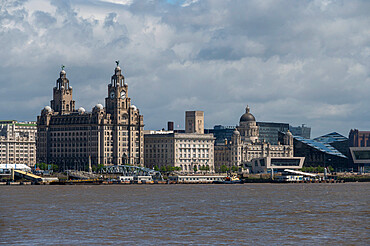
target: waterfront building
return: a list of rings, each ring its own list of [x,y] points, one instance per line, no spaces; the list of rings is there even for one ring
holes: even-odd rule
[[[370,131],[360,131],[357,129],[351,129],[349,135],[349,146],[352,147],[370,147]]]
[[[25,164],[32,167],[36,164],[36,133],[37,131],[36,122],[18,122],[14,120],[10,120],[8,121],[4,120],[0,122],[0,164]]]
[[[213,134],[203,134],[204,130],[204,113],[196,114],[202,111],[191,111],[190,113],[186,111],[186,126],[190,122],[187,133],[182,133],[170,131],[145,131],[144,139],[145,145],[145,166],[151,168],[159,167],[158,168],[171,166],[179,168],[180,172],[187,173],[193,173],[195,168],[197,170],[202,170],[210,172],[214,172],[214,139]],[[190,127],[195,124],[193,123],[196,122],[197,127]]]
[[[286,169],[294,170],[295,169],[301,169],[303,166],[304,161],[305,157],[262,157],[264,158],[259,158],[253,159],[251,167],[253,173],[265,173],[269,170],[273,170],[273,172],[282,172]]]
[[[314,139],[307,139],[300,136],[294,136],[294,157],[305,157],[304,166],[307,167],[317,167],[319,166],[324,167],[331,166],[337,171],[347,170],[349,168],[348,161],[348,157],[339,151],[328,143],[312,140]],[[280,138],[285,137],[286,134],[280,133]]]
[[[336,132],[331,132],[333,133],[326,134],[322,136],[313,139],[316,141],[331,145],[333,147],[343,154],[344,155],[348,157],[350,157],[349,148],[349,143],[348,138]]]
[[[357,129],[351,129],[349,135],[349,147],[351,155],[351,159],[353,164],[354,169],[359,171],[362,172],[367,172],[369,168],[370,164],[370,131],[360,131]]]
[[[304,125],[306,124],[302,124],[302,126],[295,127],[290,125],[289,128],[290,132],[294,135],[292,136],[300,136],[307,139],[310,139],[311,135],[311,128],[306,126]]]
[[[289,124],[285,123],[265,122],[256,122],[257,127],[258,125],[259,131],[259,140],[275,145],[278,144],[278,133],[279,131],[283,132],[287,132],[289,129]],[[227,126],[217,125],[212,129],[205,129],[205,133],[213,133],[216,139],[214,144],[223,144],[227,139],[227,141],[231,141],[231,140],[233,133],[237,127],[235,126]]]
[[[56,164],[63,168],[74,169],[85,169],[89,162],[93,165],[103,164],[106,165],[113,165],[128,164],[140,166],[144,164],[144,150],[143,117],[140,113],[138,108],[132,104],[131,99],[128,95],[128,86],[117,61],[117,64],[107,88],[107,96],[105,99],[105,108],[102,104],[98,104],[89,112],[81,107],[75,110],[75,102],[72,97],[73,90],[65,73],[64,66],[53,90],[53,99],[51,102],[51,106],[47,106],[41,111],[41,115],[37,117],[37,161]]]
[[[250,167],[251,163],[253,159],[268,157],[293,157],[293,141],[292,134],[288,131],[288,135],[283,142],[275,145],[259,139],[259,126],[257,125],[255,117],[250,113],[250,109],[247,105],[246,112],[240,118],[239,124],[234,131],[230,141],[225,141],[222,143],[215,145],[215,166],[216,170],[220,169],[223,164],[229,167],[234,166]]]

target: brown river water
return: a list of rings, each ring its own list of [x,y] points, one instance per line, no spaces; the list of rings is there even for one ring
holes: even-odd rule
[[[0,186],[0,245],[119,245],[295,245],[370,245],[370,183],[346,183],[342,184],[249,184],[227,185],[102,185],[60,186]]]

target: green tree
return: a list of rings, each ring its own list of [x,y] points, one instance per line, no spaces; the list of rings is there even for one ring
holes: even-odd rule
[[[193,168],[194,172],[197,172],[198,170],[197,166],[195,164]]]
[[[58,172],[59,170],[59,166],[55,164],[52,164],[52,168],[53,172]]]
[[[239,168],[237,167],[239,166],[232,166],[232,170],[233,172],[237,172]]]
[[[324,172],[324,167],[318,166],[317,168],[317,172],[322,173]]]
[[[230,169],[225,165],[221,165],[220,170],[221,173],[225,173]]]
[[[205,166],[205,170],[207,171],[210,171],[210,168],[208,164]]]
[[[156,165],[155,164],[154,169],[155,171],[159,171],[159,167]]]

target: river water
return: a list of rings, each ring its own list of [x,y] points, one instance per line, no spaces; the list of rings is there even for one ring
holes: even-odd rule
[[[232,245],[370,245],[370,183],[347,183],[343,184],[252,184],[230,185],[127,185],[35,186],[0,186],[0,244],[35,245],[99,245],[104,244],[127,245]]]

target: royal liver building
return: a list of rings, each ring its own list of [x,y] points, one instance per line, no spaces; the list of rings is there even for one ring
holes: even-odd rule
[[[51,106],[47,106],[41,111],[41,115],[37,117],[37,128],[38,132],[37,145],[37,161],[56,164],[63,168],[76,169],[84,169],[91,162],[92,165],[102,164],[106,165],[129,164],[138,165],[142,166],[144,162],[143,155],[143,145],[144,141],[143,132],[143,117],[135,106],[131,104],[131,98],[128,97],[128,88],[118,62],[114,73],[108,86],[108,95],[105,99],[105,107],[99,103],[93,108],[91,112],[87,112],[84,108],[75,109],[75,102],[72,97],[72,89],[63,66],[59,77],[53,90],[53,99],[51,102]]]

